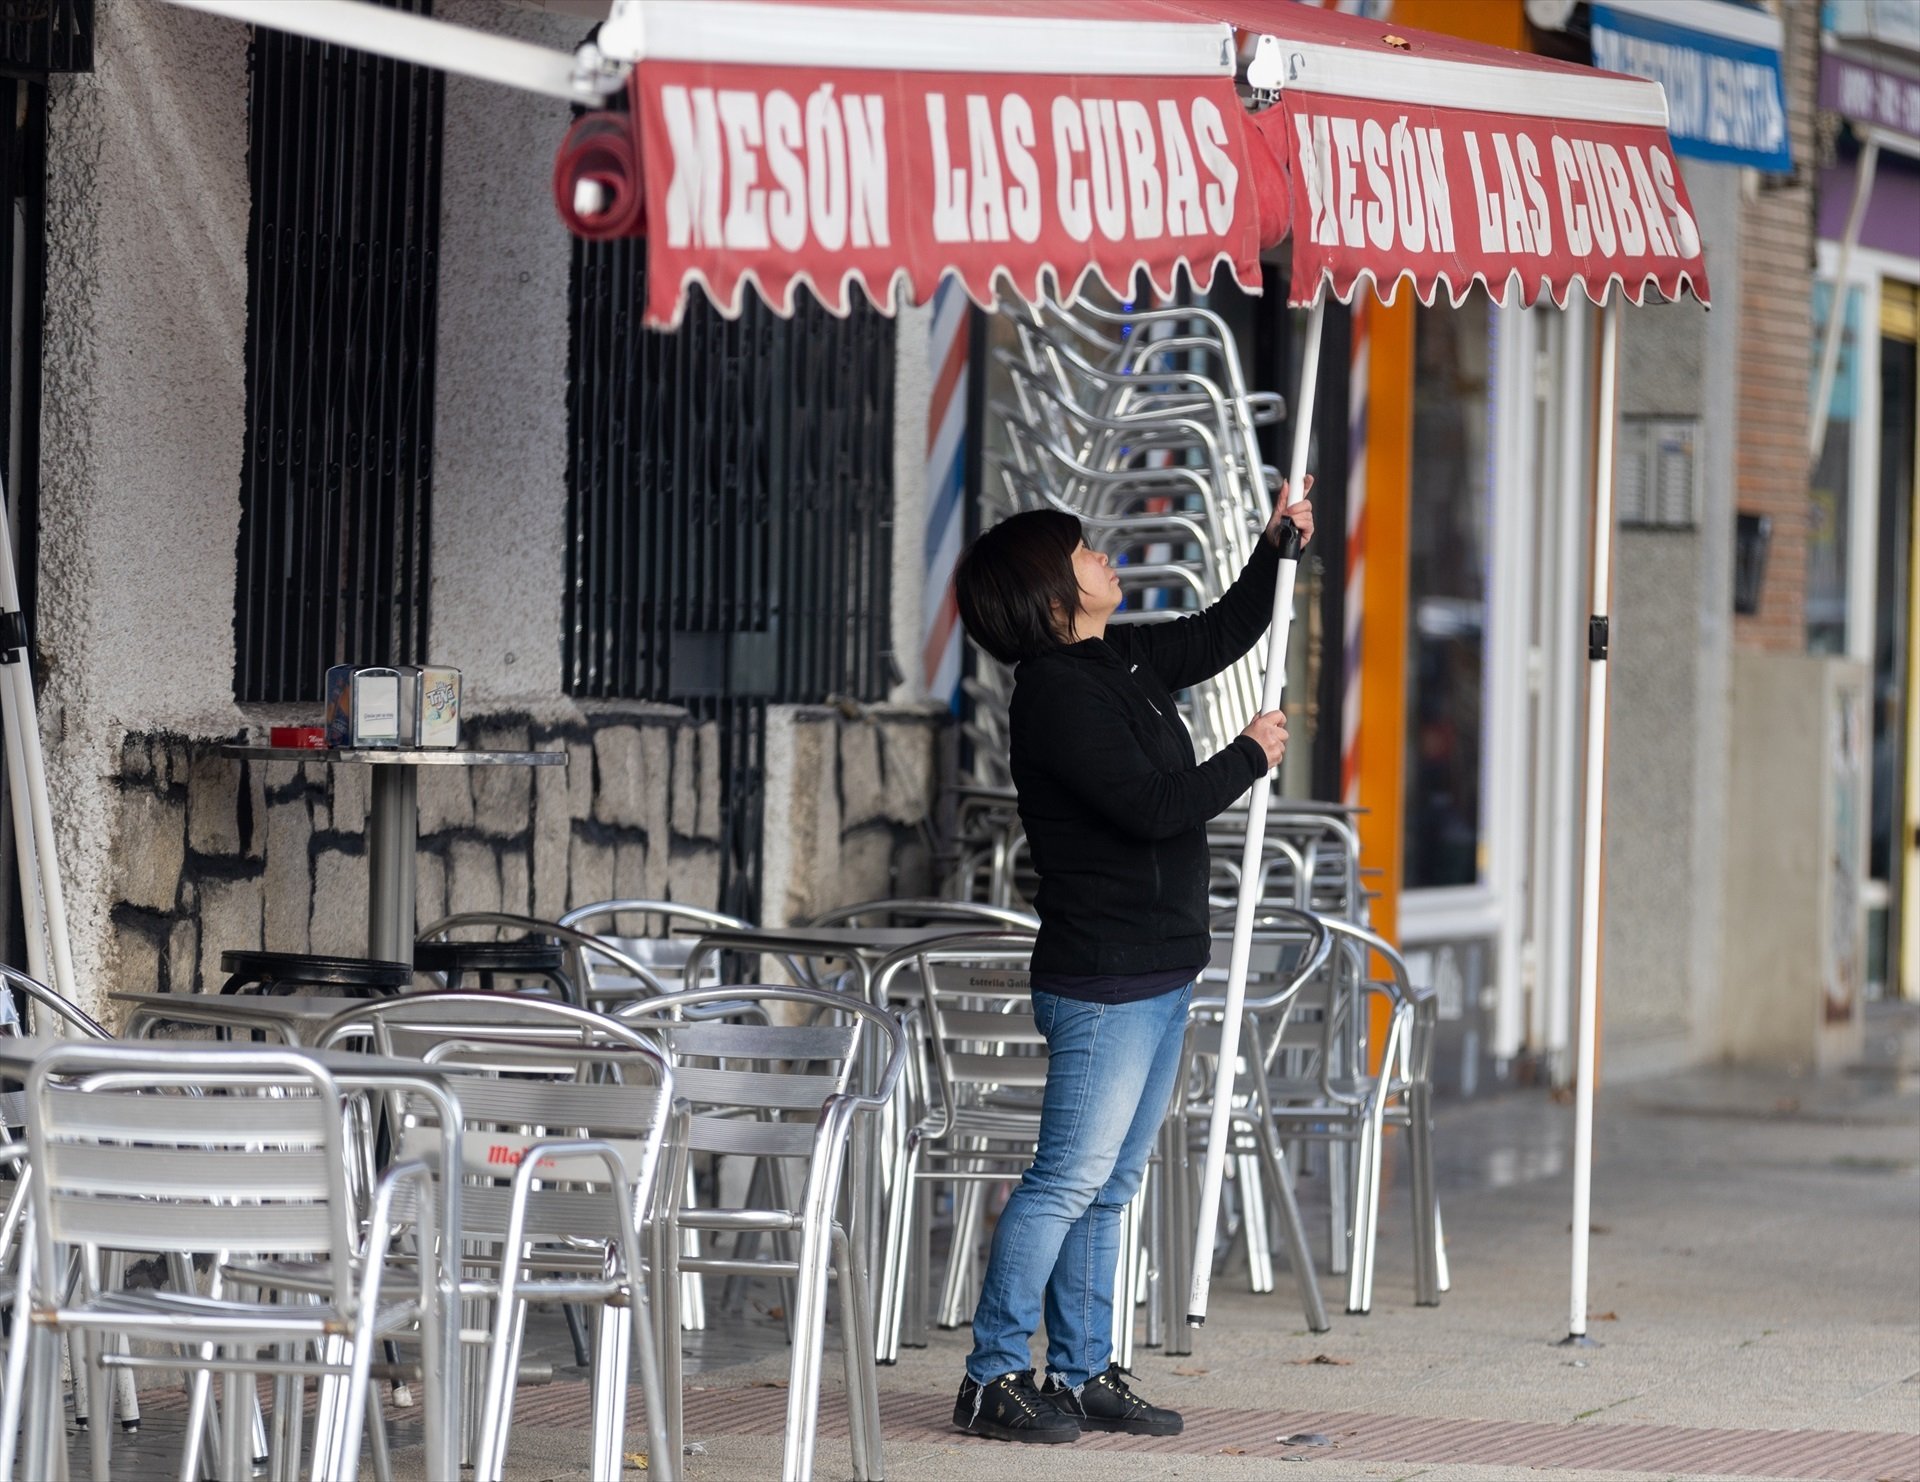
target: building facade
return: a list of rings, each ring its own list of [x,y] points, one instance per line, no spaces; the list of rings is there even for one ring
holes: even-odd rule
[[[366,785],[363,769],[236,761],[218,748],[276,724],[317,723],[327,663],[437,661],[463,670],[473,744],[566,751],[567,768],[429,769],[420,785],[419,921],[469,909],[547,916],[600,898],[665,897],[787,922],[852,900],[925,891],[932,867],[931,815],[944,720],[895,677],[918,669],[917,552],[895,553],[897,452],[917,485],[927,382],[925,319],[697,315],[674,337],[640,331],[635,261],[570,241],[551,204],[551,157],[570,120],[566,104],[282,38],[150,0],[101,0],[90,69],[44,82],[44,290],[37,492],[13,505],[37,579],[32,624],[78,981],[90,1008],[115,988],[217,988],[220,952],[240,948],[356,954],[366,950]],[[593,23],[583,7],[438,0],[439,17],[571,49]]]

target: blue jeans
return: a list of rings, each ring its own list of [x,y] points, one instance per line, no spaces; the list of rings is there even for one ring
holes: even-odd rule
[[[1049,1045],[1050,1056],[1035,1160],[1013,1192],[1000,1218],[973,1323],[975,1345],[966,1367],[978,1383],[1031,1368],[1030,1341],[1045,1307],[1049,1371],[1076,1387],[1108,1368],[1121,1216],[1136,1193],[1173,1093],[1192,986],[1152,998],[1123,1004],[1092,1003],[1034,992],[1035,1023]]]

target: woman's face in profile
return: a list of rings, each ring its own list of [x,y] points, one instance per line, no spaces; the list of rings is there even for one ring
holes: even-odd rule
[[[1120,581],[1107,555],[1092,550],[1082,541],[1075,550],[1071,559],[1080,597],[1081,613],[1101,624],[1117,610],[1121,600]]]

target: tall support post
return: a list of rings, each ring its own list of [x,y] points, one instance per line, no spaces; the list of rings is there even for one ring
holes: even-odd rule
[[[1616,290],[1604,311],[1599,379],[1598,455],[1596,460],[1592,560],[1592,604],[1589,625],[1589,678],[1585,741],[1584,823],[1578,1020],[1570,1316],[1568,1344],[1586,1344],[1594,1097],[1598,1054],[1598,973],[1600,949],[1610,590],[1618,360],[1624,295]]]
[[[1829,419],[1829,409],[1836,377],[1848,301],[1851,261],[1863,227],[1866,210],[1872,198],[1880,148],[1880,136],[1869,131],[1856,162],[1853,198],[1839,252],[1822,349],[1822,353],[1809,427],[1809,451],[1812,458],[1820,458]]]
[[[63,888],[50,810],[38,718],[16,576],[4,486],[0,486],[0,710],[4,710],[9,782],[30,967],[43,963],[34,973],[68,999],[76,997]]]
[[[1269,769],[1255,782],[1250,799],[1226,995],[1219,1060],[1204,1165],[1187,1320],[1195,1328],[1205,1322],[1212,1266],[1254,915],[1257,906],[1266,821],[1273,777]],[[1261,703],[1262,712],[1278,709],[1284,692],[1288,644],[1300,552],[1298,534],[1289,524],[1284,531]],[[1296,401],[1288,482],[1292,492],[1303,488],[1316,398],[1325,300],[1324,288],[1312,304],[1304,341],[1300,391]]]

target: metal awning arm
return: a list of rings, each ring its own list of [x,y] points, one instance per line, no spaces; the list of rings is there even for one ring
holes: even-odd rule
[[[629,63],[610,60],[597,43],[588,43],[572,54],[438,20],[349,0],[169,0],[176,5],[341,46],[583,104],[598,104],[625,84]],[[615,0],[615,20],[625,11],[624,0]],[[631,39],[638,42],[636,10]],[[602,36],[615,25],[610,18]]]

